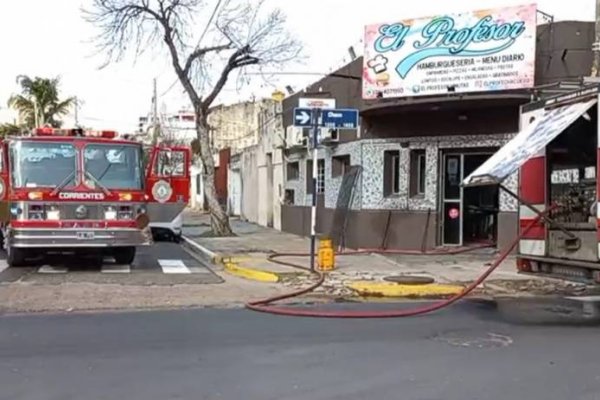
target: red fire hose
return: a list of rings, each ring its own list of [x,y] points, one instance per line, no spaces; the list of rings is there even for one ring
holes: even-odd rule
[[[451,305],[466,296],[485,280],[505,259],[517,245],[522,237],[526,234],[553,208],[550,208],[529,223],[508,247],[503,251],[486,271],[460,293],[450,298],[431,304],[406,310],[374,310],[368,311],[346,310],[319,310],[304,308],[283,307],[272,305],[274,302],[296,297],[311,292],[323,284],[326,275],[319,271],[311,271],[318,276],[318,280],[309,287],[288,293],[260,300],[250,302],[246,304],[247,308],[256,311],[279,315],[324,318],[391,318],[415,316],[439,310]],[[411,251],[387,251],[363,250],[343,252],[339,255],[352,255],[372,253],[417,254],[455,254],[471,250],[463,248],[455,251],[431,251],[426,253]],[[311,270],[303,266],[275,259],[282,257],[299,256],[309,256],[305,253],[275,253],[268,257],[269,261],[282,265],[309,271]]]

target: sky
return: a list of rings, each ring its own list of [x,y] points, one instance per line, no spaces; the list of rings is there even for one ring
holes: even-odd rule
[[[91,41],[96,29],[82,18],[81,8],[89,6],[92,0],[3,0],[0,6],[0,35],[4,57],[0,63],[0,118],[6,114],[6,104],[10,95],[18,90],[16,76],[23,75],[61,78],[61,91],[63,96],[76,96],[82,101],[78,114],[80,123],[98,129],[116,129],[122,132],[130,132],[136,129],[138,117],[148,114],[151,110],[152,82],[156,78],[160,110],[170,112],[189,107],[189,103],[176,81],[166,52],[157,48],[135,60],[131,57],[100,70],[104,60],[103,54],[98,54]],[[361,53],[361,37],[365,25],[440,14],[531,3],[525,0],[421,0],[417,1],[397,0],[264,0],[264,9],[280,8],[287,16],[287,29],[304,44],[304,58],[303,63],[281,67],[279,71],[327,73],[349,62],[348,47],[353,46]],[[279,75],[267,81],[254,74],[240,90],[234,82],[229,83],[215,103],[231,103],[255,97],[269,97],[275,89],[283,90],[286,85],[291,85],[297,92],[320,76]],[[538,9],[554,16],[554,20],[583,20],[590,21],[594,19],[594,0],[538,0]],[[206,12],[200,13],[195,21],[194,33],[200,34],[217,0],[207,0]]]

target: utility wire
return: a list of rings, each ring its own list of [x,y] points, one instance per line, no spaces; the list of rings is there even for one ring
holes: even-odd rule
[[[207,33],[209,28],[212,23],[213,20],[217,14],[218,9],[219,9],[222,2],[222,0],[218,0],[218,1],[200,37],[196,46],[196,49],[200,47],[202,41]],[[175,85],[178,81],[180,79],[176,78],[172,84],[171,84],[167,90],[166,90],[160,95],[161,97],[165,95],[170,92],[170,91]]]

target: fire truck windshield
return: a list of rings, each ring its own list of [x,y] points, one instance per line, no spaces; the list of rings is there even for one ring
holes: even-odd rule
[[[137,145],[119,144],[87,144],[84,149],[84,161],[85,183],[90,187],[95,188],[137,190],[143,189],[143,178],[141,146]]]
[[[10,161],[12,169],[12,183],[15,188],[55,187],[62,184],[63,187],[75,186],[76,174],[76,158],[77,152],[75,148],[72,144],[64,143],[46,142],[19,140],[11,143],[10,148]]]

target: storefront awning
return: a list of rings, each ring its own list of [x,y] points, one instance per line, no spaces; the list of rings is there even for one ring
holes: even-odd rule
[[[529,159],[533,157],[549,143],[592,107],[596,103],[595,99],[591,101],[572,104],[549,110],[535,120],[526,128],[522,130],[511,140],[466,178],[462,181],[464,186],[478,186],[496,184],[500,183],[523,165]]]

